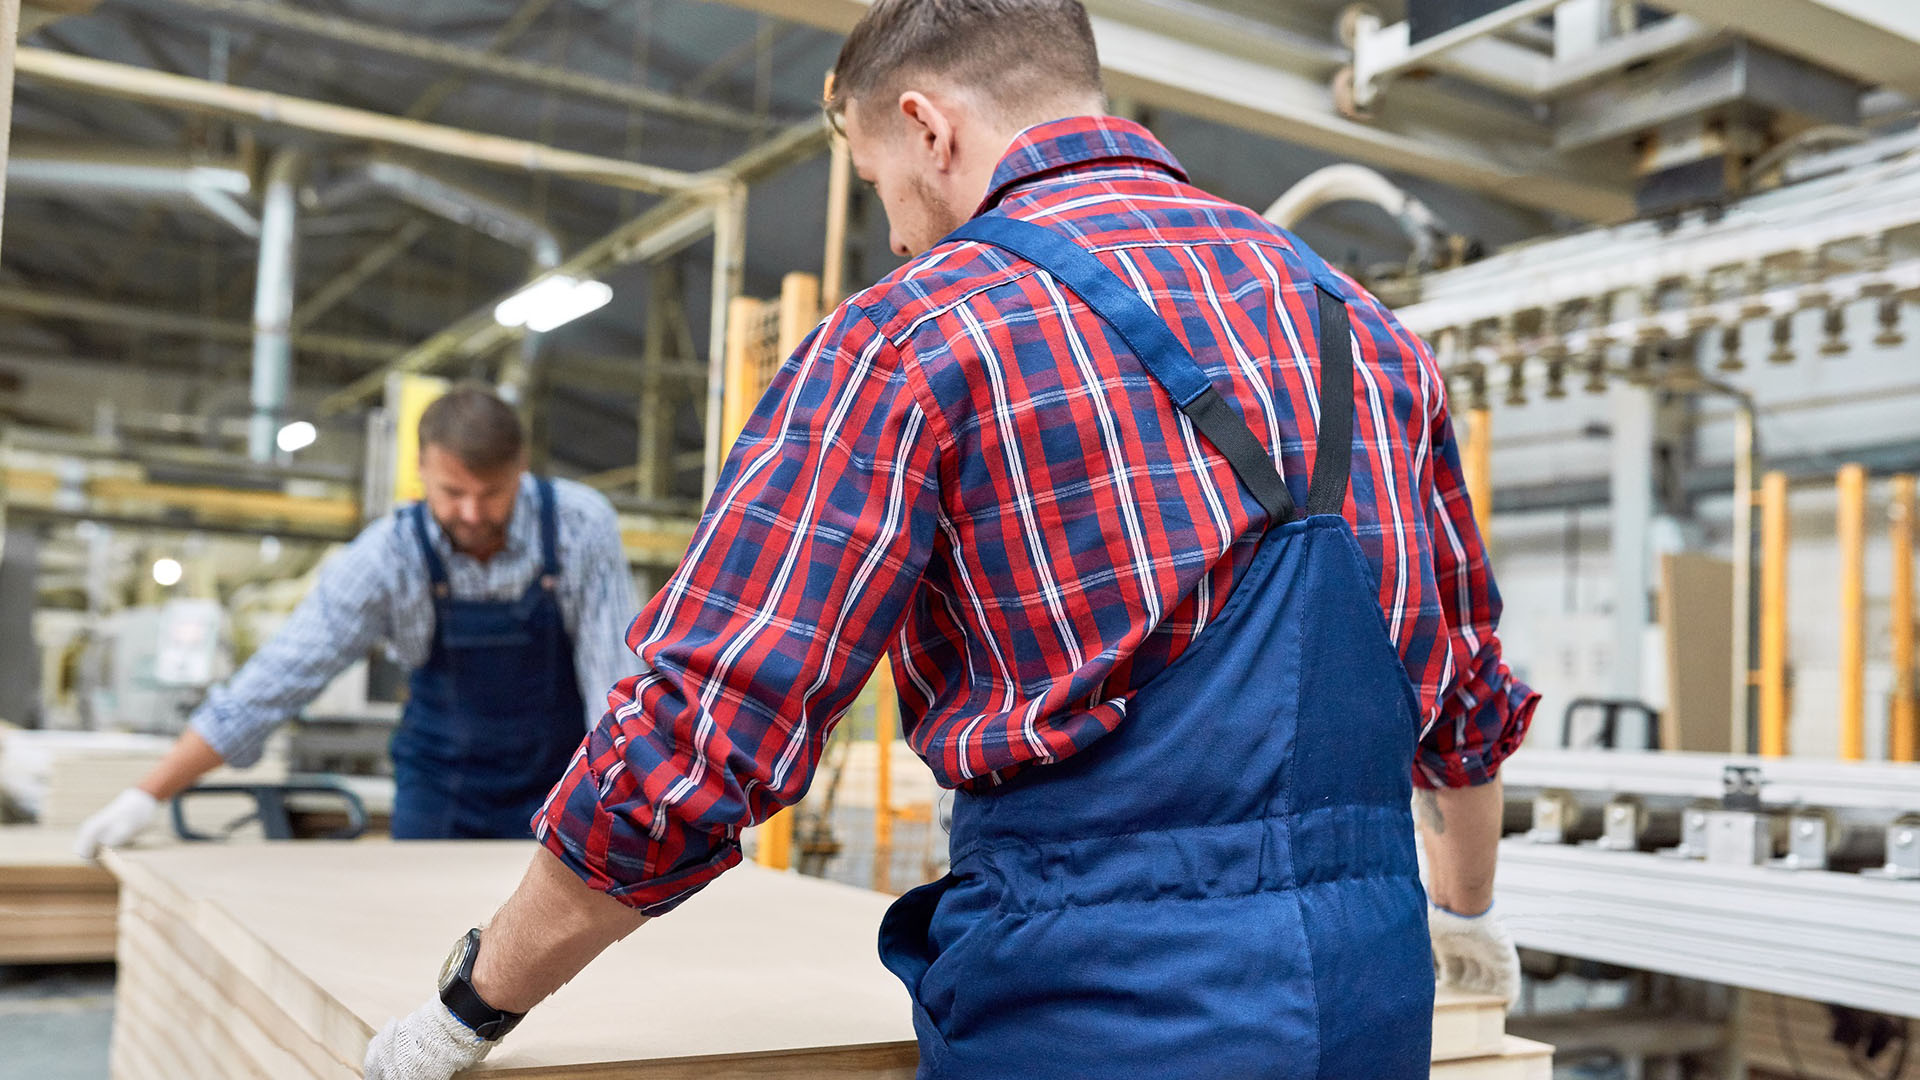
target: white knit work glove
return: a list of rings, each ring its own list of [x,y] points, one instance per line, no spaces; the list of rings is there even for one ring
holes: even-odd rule
[[[484,1041],[452,1014],[436,996],[405,1017],[392,1019],[370,1040],[363,1066],[364,1080],[448,1080],[455,1074],[480,1062],[496,1043]]]
[[[1436,978],[1441,986],[1465,991],[1499,996],[1511,1004],[1517,998],[1520,982],[1520,968],[1516,945],[1491,907],[1477,916],[1462,916],[1437,905],[1429,904],[1429,925]]]
[[[82,823],[76,836],[75,851],[81,858],[93,859],[101,847],[116,847],[127,843],[151,823],[160,804],[153,796],[138,788],[128,788],[115,797],[113,801]]]

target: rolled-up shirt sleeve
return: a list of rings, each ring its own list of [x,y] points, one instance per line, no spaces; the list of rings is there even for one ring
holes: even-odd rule
[[[343,670],[364,656],[388,633],[386,599],[396,573],[392,548],[393,517],[375,523],[324,565],[314,586],[281,627],[226,683],[215,687],[188,722],[230,764],[243,768],[258,761],[267,737],[314,698]]]
[[[928,560],[939,519],[938,443],[922,403],[925,387],[863,313],[843,307],[784,364],[733,449],[685,560],[628,631],[642,669],[608,695],[609,708],[534,821],[536,837],[591,886],[651,915],[665,913],[740,860],[739,833],[803,797],[833,724],[848,708],[883,653]]]
[[[1428,506],[1435,579],[1444,616],[1450,675],[1438,698],[1438,714],[1422,736],[1416,755],[1414,782],[1424,789],[1478,786],[1495,780],[1501,763],[1521,745],[1540,697],[1514,675],[1504,661],[1497,631],[1502,603],[1467,493],[1465,477],[1443,397],[1433,420],[1431,493]]]

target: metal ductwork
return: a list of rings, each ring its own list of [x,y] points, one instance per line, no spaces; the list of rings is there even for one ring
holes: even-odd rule
[[[379,194],[390,195],[431,214],[527,251],[537,267],[544,269],[558,264],[561,258],[561,242],[553,232],[530,215],[488,195],[407,164],[377,158],[353,167],[306,200],[309,209],[326,211]]]
[[[113,152],[96,149],[44,147],[29,145],[15,147],[7,163],[7,182],[13,190],[65,195],[99,195],[191,203],[249,237],[258,237],[261,226],[241,202],[253,194],[253,184],[247,171],[237,165],[196,161],[183,155]]]
[[[305,161],[300,151],[285,148],[274,155],[268,167],[263,204],[253,320],[254,332],[248,452],[252,461],[271,462],[276,448],[276,438],[290,392],[292,351],[291,320],[293,313],[297,243],[298,188]]]
[[[1264,218],[1288,229],[1325,206],[1340,202],[1360,202],[1375,205],[1393,217],[1414,248],[1414,264],[1424,268],[1434,267],[1445,232],[1430,209],[1377,171],[1358,164],[1342,163],[1324,167],[1299,180],[1265,211]]]
[[[355,202],[376,194],[386,194],[436,216],[527,251],[535,273],[555,268],[563,258],[560,240],[554,232],[531,215],[484,194],[411,165],[385,159],[373,159],[351,169],[308,200],[310,208],[328,209]],[[502,397],[516,406],[524,406],[533,378],[542,335],[528,332],[522,340],[520,354],[503,365],[499,387]]]

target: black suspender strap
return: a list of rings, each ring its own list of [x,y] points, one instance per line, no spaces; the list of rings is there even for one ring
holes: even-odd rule
[[[1352,450],[1354,361],[1350,318],[1345,302],[1316,281],[1319,368],[1317,392],[1320,412],[1313,469],[1306,505],[1307,515],[1339,515],[1343,512],[1350,471]]]

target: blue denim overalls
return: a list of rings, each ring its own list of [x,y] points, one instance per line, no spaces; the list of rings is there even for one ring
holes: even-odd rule
[[[1346,284],[1298,242],[1317,291],[1321,421],[1305,516],[1299,514],[1271,458],[1158,315],[1091,254],[1062,235],[1030,223],[993,215],[973,220],[947,239],[980,241],[1012,251],[1075,291],[1123,340],[1266,508],[1269,529],[1221,614],[1176,661],[1136,690],[1116,731],[1060,763],[1030,768],[997,787],[955,793],[951,874],[902,896],[882,922],[881,956],[912,994],[923,1078],[1099,1078],[1103,1080],[1414,1080],[1428,1076],[1434,983],[1410,809],[1412,759],[1419,729],[1418,701],[1378,606],[1377,585],[1343,515],[1352,442],[1353,359]]]

